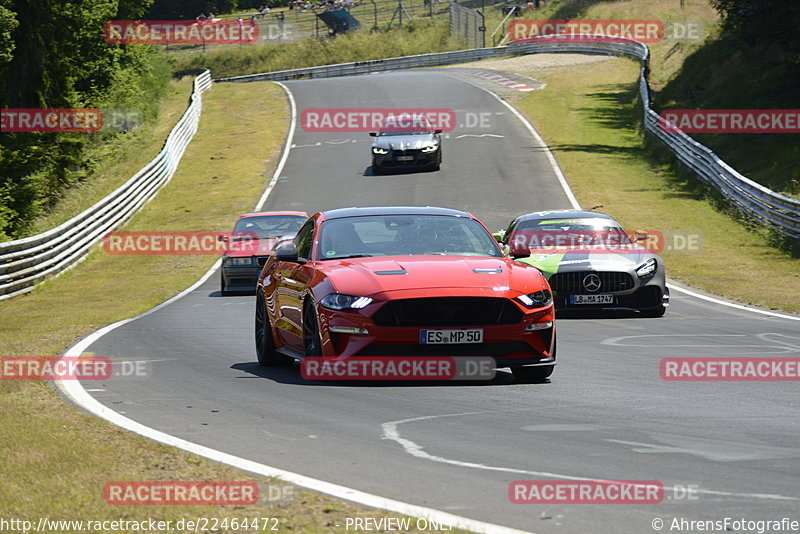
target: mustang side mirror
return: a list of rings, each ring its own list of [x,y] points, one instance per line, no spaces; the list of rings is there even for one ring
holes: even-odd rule
[[[634,234],[634,241],[638,242],[641,241],[647,240],[649,236],[648,236],[647,232],[641,230],[637,230]]]
[[[291,262],[298,262],[298,253],[296,245],[293,243],[286,243],[280,247],[276,250],[275,255],[276,260],[280,261]]]
[[[520,241],[512,241],[509,245],[510,248],[509,253],[510,256],[515,259],[522,258],[530,256],[530,249],[524,242]]]
[[[220,242],[225,242],[225,243],[229,242],[229,238],[225,235],[221,234],[219,236],[218,234],[217,240]]]
[[[378,132],[371,131],[373,132],[369,132],[369,135],[373,137],[377,137]]]

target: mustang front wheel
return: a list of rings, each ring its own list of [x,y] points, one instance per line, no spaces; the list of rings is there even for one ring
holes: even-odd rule
[[[271,366],[282,365],[288,363],[288,358],[278,353],[275,349],[274,339],[264,297],[259,293],[257,297],[255,319],[255,340],[258,363],[263,366]]]
[[[303,333],[304,353],[306,357],[317,357],[322,355],[322,345],[317,316],[313,304],[309,302],[305,307],[303,319]]]

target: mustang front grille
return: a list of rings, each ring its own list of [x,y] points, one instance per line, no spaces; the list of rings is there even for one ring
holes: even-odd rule
[[[622,272],[604,272],[585,271],[581,272],[566,272],[554,274],[549,280],[552,290],[559,294],[597,294],[629,290],[634,287],[634,282],[633,278],[630,274]],[[586,279],[591,275],[595,275],[599,277],[600,285],[595,291],[588,291],[587,286],[596,287],[596,279]]]
[[[440,297],[432,298],[405,299],[390,301],[378,310],[373,317],[373,321],[379,326],[414,327],[418,326],[435,327],[461,327],[506,324],[513,324],[519,322],[523,315],[520,309],[507,299],[490,297]]]

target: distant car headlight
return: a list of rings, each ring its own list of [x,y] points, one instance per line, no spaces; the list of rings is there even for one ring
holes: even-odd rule
[[[440,147],[437,145],[431,145],[429,146],[423,147],[421,151],[424,153],[436,152],[435,151]]]
[[[389,150],[378,147],[372,147],[372,150],[373,154],[383,155],[388,154]]]
[[[226,262],[227,265],[234,266],[248,266],[253,265],[253,257],[229,257]]]
[[[636,269],[636,273],[641,279],[652,277],[655,273],[657,269],[657,262],[655,258],[651,258]]]
[[[516,299],[527,307],[534,308],[548,306],[552,301],[552,293],[546,289],[540,291],[516,297]]]
[[[334,310],[361,309],[372,303],[373,299],[368,297],[347,295],[345,294],[334,293],[325,296],[319,303],[325,308]]]

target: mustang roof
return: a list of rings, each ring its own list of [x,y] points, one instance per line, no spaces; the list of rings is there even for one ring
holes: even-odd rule
[[[578,210],[554,210],[552,211],[543,211],[530,213],[517,217],[517,221],[522,221],[544,219],[551,219],[555,218],[562,219],[577,218],[575,219],[591,218],[614,219],[610,215],[598,212]]]
[[[364,216],[387,215],[437,215],[459,217],[472,217],[469,213],[453,209],[425,206],[427,207],[415,206],[391,206],[387,207],[356,207],[336,209],[322,212],[326,220],[341,218]]]

